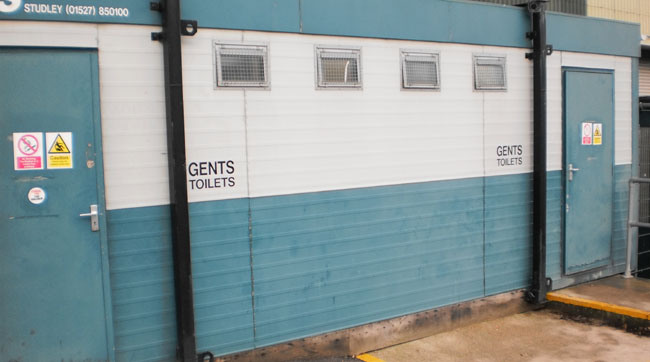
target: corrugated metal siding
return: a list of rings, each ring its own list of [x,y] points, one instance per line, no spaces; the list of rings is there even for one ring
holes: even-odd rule
[[[489,295],[526,287],[530,284],[532,252],[532,181],[531,174],[523,174],[504,177],[490,177],[485,179],[485,294]]]
[[[639,96],[645,96],[650,95],[650,61],[645,61],[641,60],[639,63]]]
[[[255,286],[255,324],[257,347],[384,319],[483,296],[483,180],[479,178],[436,182],[252,199],[253,263]]]
[[[587,0],[550,0],[547,4],[546,9],[550,11],[560,12],[565,13],[579,15],[583,15],[583,16],[587,14],[587,5],[586,7]],[[513,6],[521,4],[526,2],[526,0],[472,0],[475,1],[486,2],[498,4],[509,5]]]
[[[615,71],[615,88],[614,92],[615,102],[614,126],[615,130],[615,165],[632,164],[632,139],[633,135],[632,122],[633,117],[632,102],[632,66],[630,58],[615,58],[615,64],[613,68]],[[634,112],[639,112],[635,109]]]
[[[200,34],[184,41],[188,160],[235,160],[237,172],[237,187],[190,191],[190,201],[204,201],[361,187],[528,172],[532,169],[530,101],[530,63],[522,57],[525,50],[462,45],[230,31],[203,30]],[[167,204],[167,182],[163,83],[160,47],[140,42],[153,28],[113,26],[99,27],[101,93],[106,166],[106,196],[108,209]],[[625,58],[556,51],[549,59],[549,98],[549,135],[549,169],[561,169],[561,65],[616,69],[616,164],[631,163],[631,138],[630,61]],[[265,42],[270,44],[271,91],[214,90],[213,83],[212,40],[239,41]],[[364,91],[316,91],[313,82],[313,45],[331,43],[363,46]],[[441,92],[400,92],[399,48],[430,48],[441,52]],[[507,55],[509,92],[484,93],[471,91],[471,57],[472,53],[493,53]],[[495,147],[501,144],[522,144],[526,150],[522,166],[496,167]],[[385,164],[400,165],[394,172],[386,172]],[[131,161],[135,156],[140,160],[135,167]],[[143,66],[140,59],[150,59]],[[428,157],[442,154],[446,157]]]
[[[448,44],[230,31],[203,30],[198,36],[185,40],[186,129],[189,161],[234,160],[237,172],[237,187],[189,191],[192,202],[362,187],[529,172],[532,168],[532,134],[530,100],[531,64],[522,57],[525,50]],[[148,27],[101,26],[99,33],[103,125],[106,160],[107,205],[109,209],[163,204],[167,203],[163,80],[158,65],[139,65],[140,56],[157,60],[159,49],[129,39],[146,37]],[[561,65],[616,69],[616,164],[631,163],[631,118],[630,61],[626,58],[555,51],[549,61],[549,169],[561,169]],[[270,47],[271,91],[214,90],[212,48],[213,40],[239,42],[267,42]],[[313,81],[313,45],[327,44],[362,45],[364,91],[316,91]],[[400,91],[399,52],[401,48],[440,50],[442,90],[438,92]],[[471,57],[475,52],[507,55],[508,92],[472,92]],[[495,147],[506,144],[522,144],[525,152],[522,166],[497,167]],[[400,165],[392,172],[386,172],[386,164]],[[142,160],[133,167],[132,157]]]
[[[546,232],[547,244],[547,277],[557,280],[561,278],[563,270],[563,237],[562,232],[563,228],[564,204],[564,192],[562,171],[552,171],[547,173],[547,228]]]
[[[506,291],[527,287],[530,278],[531,174],[514,175],[281,196],[196,203],[191,205],[193,243],[197,349],[225,354],[366,323]],[[109,211],[109,241],[116,338],[117,361],[168,361],[174,357],[175,327],[168,206]],[[554,279],[562,278],[562,172],[552,170],[548,175],[547,274]],[[615,166],[614,265],[623,265],[625,258],[625,227],[630,165]],[[248,202],[251,206],[252,236],[249,240]],[[252,240],[253,277],[250,273],[250,244]],[[253,311],[252,279],[255,285],[255,307]]]
[[[529,278],[529,203],[530,163],[508,169],[496,168],[495,146],[520,142],[531,155],[530,63],[523,58],[525,50],[475,46],[231,31],[202,30],[196,37],[184,39],[188,157],[198,160],[237,159],[239,189],[213,189],[208,195],[195,196],[191,208],[196,295],[198,348],[223,354],[320,333],[526,286]],[[107,160],[107,198],[114,209],[167,202],[165,145],[161,68],[141,65],[139,57],[159,61],[160,49],[129,38],[148,39],[149,27],[106,26],[100,28],[100,70],[103,74],[102,102]],[[172,327],[174,323],[169,244],[167,207],[113,210],[110,233],[118,360],[166,359],[176,334]],[[618,58],[556,51],[549,59],[549,90],[549,129],[549,169],[561,169],[561,65],[617,69],[616,163],[630,163],[630,89],[630,61]],[[211,42],[218,40],[270,43],[271,91],[214,90]],[[313,82],[313,45],[330,43],[362,46],[364,91],[316,91]],[[399,90],[399,48],[424,48],[441,51],[441,92],[408,92]],[[471,55],[476,52],[507,55],[509,92],[482,93],[471,90]],[[549,173],[548,254],[549,276],[561,278],[562,172],[553,170]],[[151,305],[146,293],[158,296],[161,305]],[[143,169],[131,166],[137,156]],[[141,284],[150,289],[132,290]],[[482,178],[503,173],[518,174]],[[518,220],[510,226],[504,220]]]
[[[249,234],[249,199],[237,199],[217,202],[190,203],[193,282],[197,345],[197,351],[210,351],[220,355],[254,348],[254,336],[252,302],[252,280],[251,276]]]
[[[169,204],[165,110],[165,96],[164,91],[162,45],[143,35],[149,32],[159,31],[159,27],[142,27],[111,25],[98,26],[99,48],[98,54],[102,119],[102,129],[107,209],[161,205]]]
[[[640,172],[639,176],[643,178],[650,178],[650,127],[640,127],[639,142],[639,164]],[[650,222],[650,185],[646,184],[639,184],[639,221],[644,222]],[[641,119],[645,118],[643,115]]]
[[[116,361],[170,361],[175,354],[176,336],[175,313],[172,260],[169,214],[169,206],[108,211],[107,215],[110,273],[112,292],[116,355]]]

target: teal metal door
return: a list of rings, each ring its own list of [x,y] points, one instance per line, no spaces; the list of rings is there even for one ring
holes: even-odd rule
[[[81,50],[14,49],[0,48],[0,201],[0,357],[0,361],[104,361],[109,359],[107,311],[105,304],[105,265],[102,250],[102,217],[99,231],[92,231],[90,217],[80,217],[81,213],[89,213],[91,205],[98,205],[99,211],[103,210],[101,158],[101,147],[98,143],[99,115],[97,64],[97,52]]]
[[[611,259],[613,180],[613,121],[614,107],[613,72],[578,69],[564,69],[564,171],[565,205],[564,242],[565,243],[564,268],[565,275],[589,270],[609,264]]]

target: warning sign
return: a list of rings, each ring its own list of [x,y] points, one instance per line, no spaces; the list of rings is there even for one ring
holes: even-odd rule
[[[69,169],[73,168],[73,163],[72,158],[73,154],[72,143],[72,132],[46,132],[47,156],[47,169]]]
[[[29,133],[13,133],[14,153],[14,170],[34,170],[43,169],[43,134],[39,132],[31,132]]]
[[[593,145],[602,145],[602,123],[594,123],[593,126]]]
[[[591,145],[592,143],[592,136],[593,124],[589,122],[583,122],[582,125],[582,138],[581,136],[582,141],[582,145]]]

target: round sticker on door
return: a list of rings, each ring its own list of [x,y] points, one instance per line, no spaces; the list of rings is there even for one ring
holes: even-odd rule
[[[28,193],[28,199],[32,204],[36,204],[37,205],[42,203],[45,201],[46,195],[45,191],[41,188],[39,187],[35,187],[31,189],[30,189]]]

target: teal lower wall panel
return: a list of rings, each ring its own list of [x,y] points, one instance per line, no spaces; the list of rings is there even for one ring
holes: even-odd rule
[[[197,350],[223,355],[364,324],[526,287],[530,284],[532,219],[532,176],[525,174],[399,185],[280,196],[194,203],[190,205]],[[108,228],[117,361],[174,361],[176,339],[169,206],[108,211]],[[548,172],[547,227],[547,275],[554,279],[562,279],[562,248],[563,192],[561,171]],[[615,166],[613,251],[615,265],[624,264],[628,192],[627,182],[631,173],[631,165]]]
[[[546,230],[547,250],[547,277],[554,280],[562,277],[563,267],[563,237],[562,232],[563,228],[564,202],[564,192],[562,171],[549,171],[547,174],[547,226]]]
[[[130,209],[109,210],[107,214],[110,273],[112,291],[115,341],[117,361],[173,361],[175,356],[176,336],[172,251],[171,247],[169,206]]]
[[[498,177],[489,177],[485,179],[485,294],[490,295],[530,286],[531,278],[532,246],[532,173],[515,175]]]
[[[197,351],[210,351],[215,354],[221,355],[254,348],[254,335],[252,301],[252,283],[250,261],[249,224],[249,199],[237,199],[211,202],[190,203],[190,221],[192,252],[192,263],[197,346]]]
[[[467,179],[251,199],[253,242],[253,271],[255,283],[255,316],[256,346],[263,346],[376,321],[483,296],[483,178]]]

